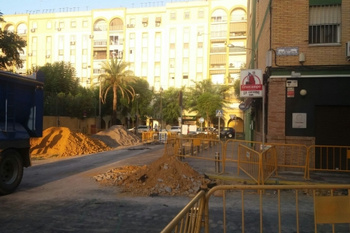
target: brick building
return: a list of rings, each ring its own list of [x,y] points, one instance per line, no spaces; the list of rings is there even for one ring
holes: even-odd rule
[[[270,0],[265,1],[249,0],[247,43],[248,48],[247,59],[248,69],[262,69],[265,86],[265,104],[263,109],[262,98],[246,99],[246,104],[251,107],[245,111],[245,129],[247,137],[257,141],[264,140],[268,142],[297,143],[324,145],[350,145],[348,134],[350,127],[350,52],[349,48],[350,34],[350,1],[342,0],[286,0],[282,1]]]

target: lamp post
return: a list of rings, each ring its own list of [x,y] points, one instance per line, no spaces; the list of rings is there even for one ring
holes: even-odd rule
[[[101,77],[99,77],[99,100],[98,98],[99,104],[99,113],[98,126],[98,130],[100,130],[102,126],[102,122],[101,109],[101,102],[102,96],[101,91],[102,93],[101,88]]]
[[[161,119],[160,126],[160,132],[162,131],[163,123],[163,119],[162,104],[162,95],[163,89],[161,86],[160,91],[160,119],[161,117],[160,121]]]
[[[135,131],[135,135],[137,132],[137,130],[139,122],[137,121],[139,121],[139,117],[138,114],[139,116],[138,111],[138,100],[140,96],[139,94],[135,94],[136,102],[136,122]]]

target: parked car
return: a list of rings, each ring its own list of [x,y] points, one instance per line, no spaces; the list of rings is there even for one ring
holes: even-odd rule
[[[181,126],[171,126],[170,130],[168,130],[172,133],[181,134]]]
[[[137,133],[139,133],[146,132],[150,130],[150,127],[146,125],[139,125],[137,128]]]
[[[220,132],[220,138],[234,138],[235,136],[235,130],[231,127],[225,127],[221,129]]]

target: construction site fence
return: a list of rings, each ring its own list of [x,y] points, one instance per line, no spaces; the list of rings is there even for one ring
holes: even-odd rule
[[[177,233],[196,233],[203,232],[207,233],[246,232],[279,232],[316,232],[350,232],[350,185],[220,185],[212,188],[205,194],[201,190],[190,202],[161,232],[166,233],[172,232]]]
[[[212,172],[220,174],[233,170],[233,167],[237,168],[238,176],[241,170],[256,182],[256,184],[263,184],[273,175],[277,175],[278,172],[287,171],[298,172],[302,174],[305,179],[310,179],[310,172],[320,171],[333,172],[350,172],[350,146],[331,146],[333,145],[322,146],[316,145],[308,146],[301,144],[265,143],[253,141],[237,140],[233,139],[225,140],[218,139],[216,135],[204,135],[168,135],[165,145],[165,154],[173,156],[177,156],[181,159],[189,158],[192,159],[207,160],[210,164],[208,173]]]

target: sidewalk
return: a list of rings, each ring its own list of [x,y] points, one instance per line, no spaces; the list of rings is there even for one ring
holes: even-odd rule
[[[302,171],[298,172],[288,171],[277,171],[277,175],[273,175],[266,180],[265,184],[275,185],[273,184],[286,185],[316,184],[350,184],[350,173],[342,172],[311,172],[309,180],[304,179],[304,174]],[[254,180],[241,170],[240,170],[238,174],[237,168],[237,164],[235,163],[226,164],[225,172],[223,173],[222,164],[219,169],[218,165],[213,161],[189,158],[186,158],[181,161],[186,162],[198,172],[206,175],[213,179],[217,179],[220,180],[228,182],[226,183],[232,182],[242,184],[257,184]]]

